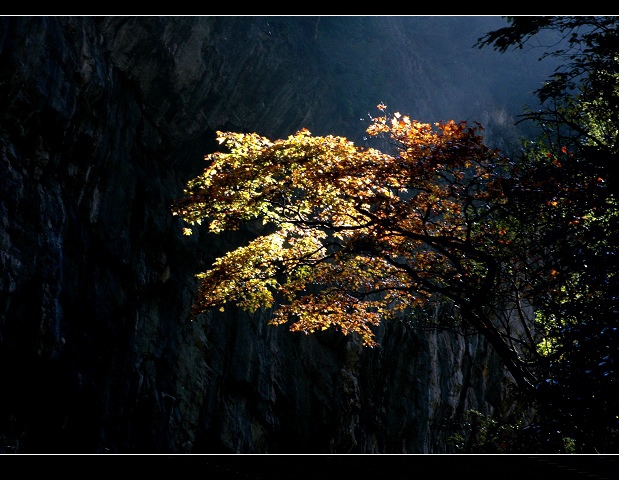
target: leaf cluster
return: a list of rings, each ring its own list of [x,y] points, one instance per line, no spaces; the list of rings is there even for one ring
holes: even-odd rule
[[[282,140],[273,141],[257,135],[218,131],[218,141],[230,150],[226,153],[217,152],[206,157],[209,164],[204,173],[188,182],[184,197],[176,202],[172,211],[194,226],[206,220],[212,233],[238,228],[244,222],[259,218],[273,227],[272,233],[260,237],[216,260],[211,269],[198,275],[201,284],[194,314],[231,302],[251,311],[261,307],[276,307],[273,321],[276,325],[293,319],[292,329],[308,333],[334,327],[345,333],[359,333],[366,345],[375,345],[372,327],[400,312],[413,310],[438,294],[459,303],[487,297],[498,273],[493,256],[495,245],[507,232],[491,221],[505,201],[498,184],[511,168],[507,159],[483,144],[480,125],[468,126],[465,122],[421,123],[397,113],[374,118],[366,131],[370,136],[387,138],[398,149],[391,155],[372,148],[357,147],[345,138],[329,136],[316,137],[304,129]]]

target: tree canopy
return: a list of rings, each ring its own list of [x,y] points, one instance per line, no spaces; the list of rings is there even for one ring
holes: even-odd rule
[[[452,122],[429,124],[417,122],[399,113],[375,117],[366,131],[371,136],[388,138],[393,148],[392,154],[357,146],[343,137],[315,137],[305,129],[283,140],[272,141],[256,134],[218,132],[219,141],[230,149],[228,153],[217,152],[206,157],[209,164],[203,174],[188,182],[184,197],[175,203],[173,212],[192,224],[207,221],[212,232],[238,228],[241,222],[261,218],[270,231],[216,260],[211,269],[198,275],[201,284],[194,314],[231,302],[250,311],[262,307],[274,307],[273,324],[292,322],[291,330],[309,333],[334,327],[345,334],[358,333],[366,346],[376,345],[373,327],[395,316],[412,316],[423,307],[440,308],[445,314],[440,320],[443,326],[458,324],[473,328],[489,340],[523,389],[534,380],[519,352],[534,354],[536,347],[525,320],[521,300],[513,295],[513,267],[503,248],[515,241],[503,220],[506,201],[502,183],[513,174],[510,160],[483,144],[482,126]],[[498,323],[495,316],[509,308],[511,313]]]

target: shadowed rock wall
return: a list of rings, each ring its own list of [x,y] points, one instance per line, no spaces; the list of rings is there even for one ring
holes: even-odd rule
[[[187,321],[197,282],[193,276],[217,256],[247,238],[248,232],[213,237],[204,230],[191,237],[182,237],[180,221],[170,215],[168,207],[187,181],[203,169],[203,155],[215,150],[214,131],[221,129],[255,131],[277,139],[305,126],[316,134],[336,133],[361,142],[367,116],[380,101],[425,122],[449,118],[482,120],[496,144],[505,144],[516,135],[510,124],[536,83],[526,61],[493,56],[499,77],[462,80],[492,53],[468,51],[476,37],[503,24],[497,17],[473,19],[457,43],[448,36],[456,26],[444,18],[344,17],[2,17],[0,25],[0,303],[0,452],[14,453],[446,453],[449,427],[468,407],[487,412],[504,408],[506,375],[484,342],[451,334],[415,332],[401,324],[384,325],[379,332],[380,348],[362,349],[356,340],[330,332],[309,336],[266,325],[268,311],[252,317],[235,309]],[[498,81],[519,82],[504,67],[519,71],[522,97],[499,102]],[[445,50],[437,57],[427,56],[435,48]]]

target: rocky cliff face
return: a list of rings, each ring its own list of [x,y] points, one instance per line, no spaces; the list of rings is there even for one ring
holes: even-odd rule
[[[495,98],[497,77],[486,75],[474,87],[449,76],[446,65],[426,56],[431,48],[444,48],[442,59],[470,72],[485,54],[468,52],[476,37],[502,23],[490,17],[473,24],[457,45],[440,40],[455,26],[443,18],[424,23],[417,19],[351,17],[6,17],[0,19],[0,356],[0,451],[7,453],[447,453],[450,426],[468,407],[488,412],[505,410],[506,375],[485,343],[478,338],[416,331],[398,323],[380,327],[378,349],[362,349],[356,340],[329,332],[309,337],[266,325],[268,311],[254,317],[235,310],[189,322],[188,315],[197,283],[193,275],[241,239],[243,234],[215,237],[203,231],[191,237],[182,237],[180,221],[168,213],[172,199],[181,194],[185,182],[204,168],[202,156],[214,150],[214,132],[219,129],[254,131],[276,139],[307,126],[314,134],[333,133],[361,141],[366,117],[380,101],[421,120],[480,119],[498,144],[514,133],[509,128],[530,87],[520,82],[524,97],[503,105]],[[495,57],[500,69],[515,65]],[[529,79],[522,63],[516,70]],[[520,81],[505,73],[505,81]]]

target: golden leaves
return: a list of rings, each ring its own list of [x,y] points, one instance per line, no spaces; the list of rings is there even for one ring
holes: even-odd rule
[[[432,294],[432,288],[440,289],[466,276],[469,283],[485,272],[481,260],[475,256],[475,244],[483,250],[495,233],[484,222],[488,204],[501,199],[499,188],[489,193],[503,160],[484,146],[479,135],[480,127],[469,127],[463,122],[421,123],[399,113],[373,119],[366,132],[373,136],[387,136],[400,147],[392,155],[375,149],[358,147],[344,137],[314,136],[305,128],[284,139],[272,141],[253,133],[217,132],[217,141],[228,148],[228,153],[216,152],[205,157],[209,164],[202,174],[188,182],[184,198],[176,202],[172,212],[191,224],[207,221],[211,233],[238,228],[245,220],[260,219],[271,226],[271,233],[261,236],[217,259],[209,270],[197,275],[200,280],[199,298],[193,310],[198,313],[230,301],[249,311],[275,306],[273,325],[292,321],[291,330],[309,333],[335,327],[344,334],[359,333],[365,345],[375,345],[372,328],[398,311],[419,306]],[[381,103],[377,108],[383,112],[387,107]]]

